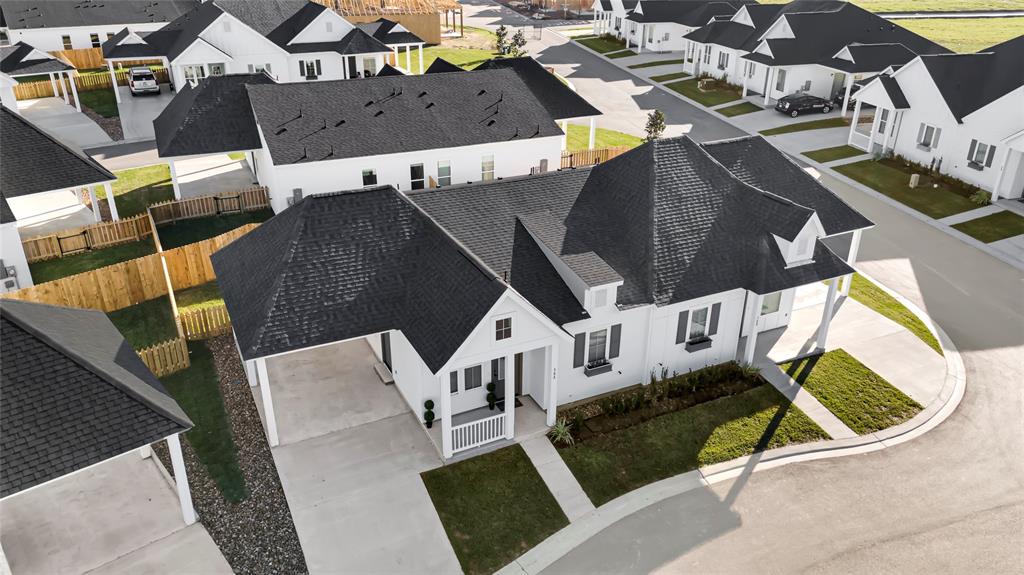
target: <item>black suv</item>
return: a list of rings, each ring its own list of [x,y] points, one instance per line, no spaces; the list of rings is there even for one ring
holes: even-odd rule
[[[775,110],[795,118],[802,113],[817,111],[824,113],[831,111],[833,104],[828,100],[807,94],[792,94],[780,98],[775,106]]]

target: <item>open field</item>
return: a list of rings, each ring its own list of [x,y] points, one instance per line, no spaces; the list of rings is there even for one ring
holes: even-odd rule
[[[956,52],[975,52],[1024,34],[1024,16],[1003,18],[928,19],[903,19],[894,21],[900,25]],[[1018,3],[1017,9],[1024,9],[1024,3]]]

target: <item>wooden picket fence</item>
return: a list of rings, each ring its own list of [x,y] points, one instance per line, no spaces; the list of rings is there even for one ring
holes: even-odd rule
[[[86,226],[71,228],[52,234],[33,237],[21,241],[26,258],[29,263],[58,258],[90,249],[99,249],[140,240],[152,234],[152,227],[148,216],[142,215],[111,222],[102,222]]]
[[[161,253],[165,257],[173,290],[180,290],[214,281],[216,277],[210,259],[211,255],[236,239],[256,228],[260,224],[254,223],[249,223],[213,238],[167,250]]]
[[[187,339],[192,340],[206,339],[226,334],[231,331],[231,325],[226,306],[220,304],[219,306],[181,312],[179,316],[182,328]]]
[[[186,338],[178,337],[137,351],[138,355],[155,376],[162,377],[188,368],[190,364]]]
[[[252,186],[240,190],[211,195],[169,201],[151,205],[149,209],[155,223],[160,224],[181,220],[204,217],[228,213],[234,213],[255,211],[269,207],[268,189],[263,186]]]
[[[597,164],[606,161],[624,153],[632,148],[628,146],[613,147],[594,149],[590,150],[562,151],[560,168],[569,168],[587,166]]]
[[[52,83],[48,79],[32,82],[19,83],[13,88],[16,100],[25,100],[49,97],[55,97]],[[77,91],[82,92],[110,89],[112,85],[109,73],[100,73],[96,74],[78,74],[73,77]],[[128,69],[127,68],[114,71],[119,86],[127,86],[128,80]],[[159,83],[168,83],[170,77],[167,69],[157,69],[153,72]],[[67,88],[67,83],[65,79],[65,88]]]

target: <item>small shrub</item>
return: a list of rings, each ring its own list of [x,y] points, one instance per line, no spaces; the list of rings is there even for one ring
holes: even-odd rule
[[[548,434],[552,441],[555,445],[570,446],[575,442],[570,424],[564,419],[559,419],[551,429]]]
[[[980,206],[985,206],[991,204],[991,193],[983,190],[978,190],[969,197],[970,201]]]

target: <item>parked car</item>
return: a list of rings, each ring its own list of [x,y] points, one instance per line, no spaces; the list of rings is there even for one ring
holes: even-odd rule
[[[790,94],[779,99],[775,107],[776,110],[795,118],[802,113],[817,111],[824,113],[831,111],[833,104],[828,100],[807,94]]]
[[[134,67],[129,70],[128,86],[133,97],[140,94],[151,93],[159,94],[161,89],[154,74],[149,68],[143,67]]]
[[[842,108],[845,95],[845,90],[840,90],[833,99],[833,108]],[[848,110],[854,110],[856,102],[853,100],[853,96],[860,90],[861,86],[855,84],[851,87],[850,98],[847,107]]]

